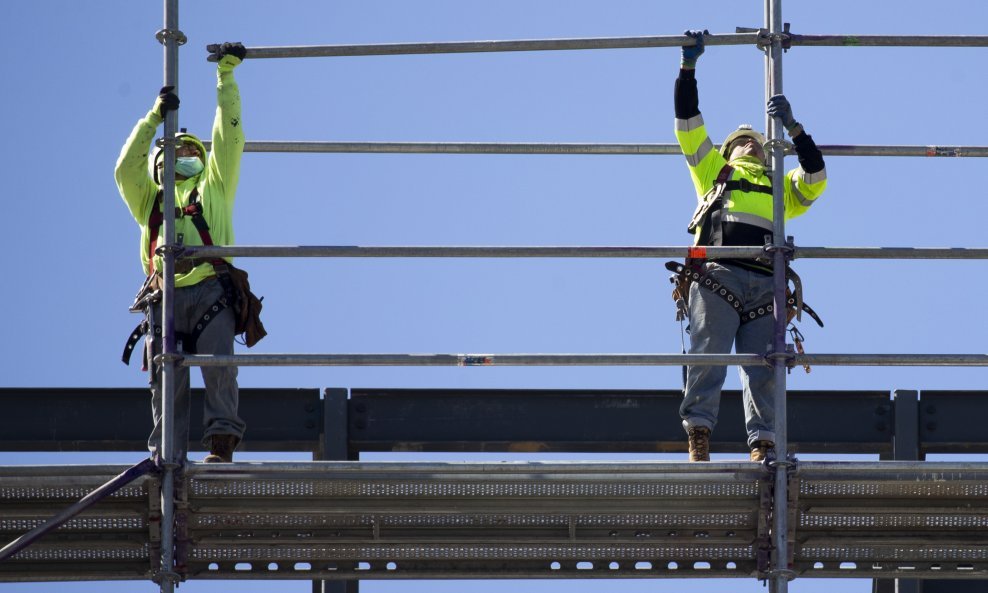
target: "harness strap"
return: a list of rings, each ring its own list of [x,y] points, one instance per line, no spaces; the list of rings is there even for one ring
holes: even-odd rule
[[[770,301],[753,306],[745,310],[739,298],[733,292],[716,282],[705,273],[700,265],[686,265],[673,261],[665,263],[666,268],[675,273],[682,279],[687,279],[723,298],[735,311],[739,315],[741,324],[749,323],[774,312],[774,303]],[[790,276],[796,285],[796,289],[787,298],[787,308],[796,310],[797,320],[801,311],[806,311],[820,327],[824,327],[822,320],[814,310],[802,300],[802,286],[798,276],[793,271]]]
[[[772,187],[769,186],[751,183],[748,179],[742,178],[735,180],[727,181],[725,184],[725,191],[732,191],[739,190],[745,192],[754,192],[772,194]]]
[[[189,261],[193,268],[204,263],[211,263],[217,278],[224,292],[197,321],[191,333],[176,332],[176,341],[181,341],[184,353],[197,354],[197,343],[200,336],[212,320],[235,302],[236,294],[226,260],[219,258],[196,258]],[[189,216],[198,232],[203,246],[213,246],[208,224],[202,214],[203,210],[199,198],[198,187],[194,187],[190,195],[190,204],[181,208],[175,207],[176,217]],[[160,209],[163,191],[159,189],[148,221],[149,235],[148,255],[149,259],[149,279],[154,276],[154,255],[164,217]],[[126,342],[121,359],[127,366],[139,340],[149,333],[151,327],[146,317],[131,333]],[[155,337],[160,337],[162,332],[161,325],[154,324],[153,329]]]
[[[204,245],[213,245],[209,232],[209,228],[202,214],[203,210],[201,204],[198,200],[199,195],[198,188],[194,187],[190,195],[190,204],[184,207],[175,206],[175,215],[177,219],[186,216],[191,217]],[[155,274],[154,258],[161,227],[163,225],[164,217],[161,207],[163,192],[160,188],[156,195],[154,204],[148,220],[149,238],[148,250],[149,270],[149,275]],[[198,258],[193,261],[193,267],[205,262],[214,263],[218,261],[223,262],[222,258],[210,259]]]
[[[176,332],[176,341],[182,342],[182,351],[188,354],[196,354],[198,340],[207,327],[221,312],[229,307],[228,303],[226,298],[220,297],[197,321],[192,332]],[[150,325],[146,318],[132,331],[125,345],[121,360],[128,365],[136,345],[141,338],[149,333]],[[162,327],[156,323],[153,327],[154,337],[160,337],[162,333]]]

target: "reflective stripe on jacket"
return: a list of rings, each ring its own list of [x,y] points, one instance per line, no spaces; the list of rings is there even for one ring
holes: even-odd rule
[[[713,186],[721,169],[727,162],[707,134],[702,115],[698,113],[689,119],[675,119],[675,132],[677,140],[685,156],[698,199],[702,198]],[[726,223],[740,223],[754,226],[771,233],[773,228],[773,215],[772,196],[764,193],[733,190],[726,198],[722,219]],[[804,214],[826,188],[827,181],[825,168],[813,173],[806,173],[800,165],[784,175],[784,192],[785,216],[787,220]],[[765,174],[766,168],[756,157],[746,156],[732,160],[730,164],[735,170],[731,176],[732,180],[745,179],[754,184],[771,186],[771,179]]]

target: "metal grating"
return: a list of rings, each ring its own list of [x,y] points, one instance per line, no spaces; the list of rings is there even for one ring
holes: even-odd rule
[[[248,482],[232,480],[193,480],[191,487],[192,497],[220,497],[365,498],[402,498],[411,497],[434,498],[486,498],[519,497],[541,498],[552,497],[586,498],[612,497],[629,498],[658,497],[755,497],[758,493],[757,484],[693,484],[689,483],[663,484],[622,483],[610,484],[578,483],[542,483],[534,482],[522,483],[487,481],[474,483],[380,482],[375,483],[350,480],[286,480],[267,479]]]
[[[188,544],[179,554],[190,578],[366,579],[459,577],[584,578],[750,577],[758,573],[759,550],[767,548],[769,471],[751,463],[434,464],[404,463],[315,462],[188,466],[180,484],[182,517],[186,520]],[[988,572],[988,495],[988,470],[956,464],[806,463],[796,466],[792,490],[795,519],[793,567],[801,577],[879,577],[968,578]],[[158,536],[156,478],[146,478],[119,496],[108,498],[0,566],[0,581],[147,578]],[[101,472],[79,466],[55,468],[0,468],[0,491],[28,493],[30,498],[0,497],[0,536],[12,539],[65,507],[67,494],[88,491],[120,471],[116,466]]]

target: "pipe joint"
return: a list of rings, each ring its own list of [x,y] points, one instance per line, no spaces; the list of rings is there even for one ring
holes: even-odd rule
[[[755,30],[749,30],[749,32],[757,32],[756,44],[758,48],[765,50],[769,49],[777,43],[784,51],[788,51],[792,45],[792,36],[790,32],[790,23],[783,23],[783,31],[779,32],[770,32],[768,29],[762,28]],[[740,27],[737,31],[740,32]]]
[[[772,578],[785,577],[787,581],[793,580],[797,577],[797,573],[791,569],[771,569],[765,573],[768,578]]]
[[[184,45],[187,41],[187,37],[181,30],[175,29],[166,29],[168,28],[159,30],[155,34],[155,38],[164,46],[168,40],[174,40],[179,45]]]
[[[157,355],[153,358],[153,362],[158,365],[161,365],[162,363],[169,362],[175,363],[184,360],[184,355],[177,353],[162,353]]]

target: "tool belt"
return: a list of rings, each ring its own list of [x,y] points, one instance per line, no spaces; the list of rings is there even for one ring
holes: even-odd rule
[[[775,310],[773,301],[769,301],[745,308],[738,297],[733,292],[719,284],[702,269],[706,260],[698,259],[688,259],[685,264],[675,261],[666,262],[665,267],[675,274],[669,278],[674,285],[672,297],[677,307],[676,320],[681,321],[689,317],[689,297],[691,284],[695,283],[702,288],[710,291],[724,299],[738,314],[742,325],[772,314]],[[787,282],[786,293],[786,324],[791,323],[795,319],[800,322],[804,311],[822,328],[824,324],[819,316],[802,298],[802,283],[800,277],[787,264],[786,273]],[[803,354],[803,336],[795,325],[790,325],[788,329],[798,353]],[[808,374],[811,370],[809,365],[803,364],[804,369]]]
[[[194,324],[192,332],[176,332],[176,342],[181,344],[181,351],[188,354],[197,354],[197,341],[209,324],[225,309],[232,308],[235,322],[235,334],[242,337],[241,343],[251,348],[267,334],[260,317],[263,298],[258,298],[250,289],[247,272],[224,261],[212,264],[224,293]],[[135,297],[134,303],[130,307],[130,312],[143,312],[146,318],[134,328],[126,342],[121,359],[128,365],[133,352],[141,337],[150,334],[157,338],[162,335],[161,324],[152,318],[153,306],[161,301],[163,282],[159,274],[153,274],[147,278]],[[148,356],[145,350],[142,369],[148,370]]]
[[[740,318],[742,324],[749,323],[774,312],[774,305],[772,301],[745,308],[740,299],[733,292],[719,284],[703,271],[703,264],[707,260],[687,260],[686,264],[675,261],[669,261],[664,266],[675,274],[669,279],[674,285],[672,296],[677,305],[677,320],[688,318],[689,293],[691,283],[695,284],[718,295],[731,305]],[[821,328],[825,325],[814,310],[802,300],[802,285],[800,277],[788,266],[786,271],[787,283],[787,323],[794,319],[801,321],[802,312],[806,312]],[[788,282],[792,282],[793,288],[788,287]]]

